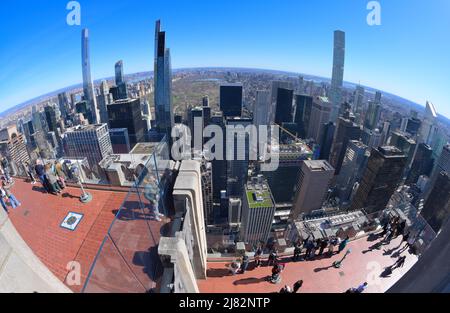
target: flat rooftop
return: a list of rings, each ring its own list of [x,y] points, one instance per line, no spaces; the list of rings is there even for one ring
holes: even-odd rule
[[[315,171],[334,171],[334,169],[327,161],[323,160],[307,160],[303,162],[310,170]]]
[[[262,191],[254,190],[246,190],[246,192],[248,203],[250,208],[261,208],[274,207],[275,205],[272,199],[271,194],[268,190],[260,190]],[[256,198],[260,197],[260,201]]]
[[[107,124],[98,124],[92,125],[94,124],[91,124],[87,125],[80,125],[66,129],[66,132],[77,132],[90,131],[94,131],[102,127]]]
[[[366,293],[384,293],[400,279],[417,261],[417,257],[406,252],[401,253],[407,257],[404,267],[394,270],[390,277],[380,277],[387,267],[393,265],[396,261],[396,248],[402,239],[398,238],[392,241],[390,245],[384,246],[379,250],[370,251],[370,247],[379,241],[369,241],[367,237],[349,243],[347,247],[351,252],[344,261],[340,270],[331,266],[334,261],[342,259],[344,253],[330,257],[318,257],[312,261],[306,261],[292,262],[291,257],[281,258],[283,263],[286,263],[286,268],[282,275],[282,283],[275,285],[265,279],[271,275],[271,267],[262,267],[255,269],[252,261],[246,274],[230,275],[227,269],[232,259],[227,262],[210,260],[208,264],[208,280],[198,280],[199,288],[202,293],[270,293],[279,292],[282,287],[288,285],[292,288],[293,284],[299,280],[305,281],[299,293],[342,293],[350,288],[358,286],[364,282],[368,282]]]
[[[155,148],[158,144],[159,143],[155,143],[149,142],[151,143],[145,142],[141,143],[137,143],[130,153],[131,154],[153,154]]]

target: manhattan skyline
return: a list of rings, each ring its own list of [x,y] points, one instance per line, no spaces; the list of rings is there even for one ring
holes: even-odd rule
[[[132,0],[124,4],[114,1],[81,2],[81,26],[66,25],[66,1],[59,1],[61,6],[55,6],[53,1],[42,1],[38,3],[5,4],[1,15],[11,26],[3,41],[7,49],[0,50],[2,72],[0,79],[0,111],[4,111],[14,106],[46,93],[80,83],[82,77],[79,65],[79,33],[82,28],[89,28],[91,44],[91,68],[93,80],[114,75],[110,65],[121,59],[125,62],[126,74],[153,70],[152,56],[148,54],[154,27],[143,16],[164,19],[166,30],[171,34],[167,40],[174,58],[173,68],[210,67],[230,67],[257,68],[296,72],[331,78],[333,39],[332,32],[338,28],[347,33],[345,82],[357,83],[394,94],[424,106],[426,100],[433,102],[441,114],[450,117],[446,88],[450,83],[448,75],[450,44],[442,39],[450,24],[447,14],[450,4],[443,0],[432,8],[417,1],[398,1],[394,4],[381,1],[382,26],[367,26],[367,1],[319,1],[313,4],[302,1],[267,1],[262,4],[252,1],[243,2],[231,1],[225,5],[202,1],[193,2],[173,1],[162,4],[155,1]],[[170,11],[175,6],[184,14],[180,15]],[[46,8],[45,13],[36,14],[42,6]],[[255,19],[250,17],[256,15],[262,18]],[[119,20],[127,20],[126,26]]]

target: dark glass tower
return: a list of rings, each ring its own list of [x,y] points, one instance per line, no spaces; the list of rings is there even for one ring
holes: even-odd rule
[[[331,165],[335,168],[337,176],[340,172],[341,167],[347,148],[348,142],[351,140],[359,140],[361,135],[361,130],[359,125],[348,119],[342,117],[339,118],[337,127],[333,141],[333,145],[331,150],[330,161]]]
[[[125,81],[124,82],[123,65],[123,61],[121,60],[115,64],[115,77],[116,89],[112,89],[114,90],[113,94],[114,100],[125,99],[129,98],[128,97],[127,87]]]
[[[446,222],[450,216],[450,176],[448,172],[442,171],[437,177],[436,181],[430,194],[427,200],[421,213],[436,233],[437,233]]]
[[[322,139],[320,143],[320,159],[323,160],[329,160],[332,146],[333,142],[334,135],[336,131],[336,126],[333,122],[329,122],[325,124],[324,123],[322,134]]]
[[[166,48],[166,34],[160,30],[160,22],[159,19],[156,23],[155,32],[155,68],[154,72],[155,100],[156,126],[157,131],[163,136],[166,136],[169,141],[171,138],[171,131],[174,124],[171,89],[172,87],[172,72],[171,65],[170,50]]]
[[[276,104],[275,119],[275,123],[281,126],[285,123],[291,123],[293,120],[292,110],[293,106],[293,90],[282,88],[278,88],[277,93],[278,93],[277,98]]]
[[[378,212],[385,209],[391,197],[401,181],[407,161],[407,157],[398,148],[390,146],[385,146],[372,150],[367,166],[365,170],[359,187],[351,204],[351,210],[357,210],[364,209],[368,213]]]
[[[126,128],[128,131],[129,139],[132,149],[137,143],[145,140],[145,135],[146,131],[141,111],[140,103],[139,99],[129,99],[127,100],[120,100],[115,102],[107,106],[109,120],[108,124],[111,129],[115,129]]]
[[[307,137],[307,132],[309,128],[309,125],[312,107],[313,99],[312,97],[304,95],[295,95],[296,103],[296,109],[294,122],[297,124],[297,130],[300,137],[304,139]]]
[[[230,117],[240,117],[242,113],[243,97],[243,88],[242,84],[228,84],[220,86],[220,108],[225,118]]]
[[[407,176],[406,184],[412,184],[416,183],[421,175],[430,176],[434,161],[432,157],[433,155],[433,151],[430,146],[423,143],[418,146],[408,177]]]
[[[378,122],[380,118],[381,110],[381,106],[379,103],[373,102],[369,102],[369,106],[365,116],[364,127],[373,130],[377,127]]]

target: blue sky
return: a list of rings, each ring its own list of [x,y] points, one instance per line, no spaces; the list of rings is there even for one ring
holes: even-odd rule
[[[153,70],[154,21],[160,17],[172,54],[173,68],[216,66],[264,68],[300,72],[327,77],[331,77],[333,33],[334,29],[343,29],[347,35],[345,80],[362,84],[390,92],[422,104],[427,100],[434,102],[439,112],[450,118],[450,0],[380,0],[382,11],[382,25],[369,27],[366,22],[368,0],[126,0],[81,0],[82,26],[67,26],[66,20],[68,0],[2,0],[0,6],[0,111],[45,93],[81,82],[81,28],[90,28],[91,44],[91,65],[94,79],[113,76],[115,62],[123,58],[125,73]]]

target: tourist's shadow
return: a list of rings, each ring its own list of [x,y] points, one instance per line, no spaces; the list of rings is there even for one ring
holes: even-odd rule
[[[245,285],[256,284],[267,281],[267,277],[261,278],[256,278],[252,277],[254,278],[247,278],[238,280],[233,283],[235,285]]]
[[[319,273],[317,272],[325,271],[331,268],[333,268],[333,265],[330,265],[330,266],[319,268],[314,269],[314,272]]]

